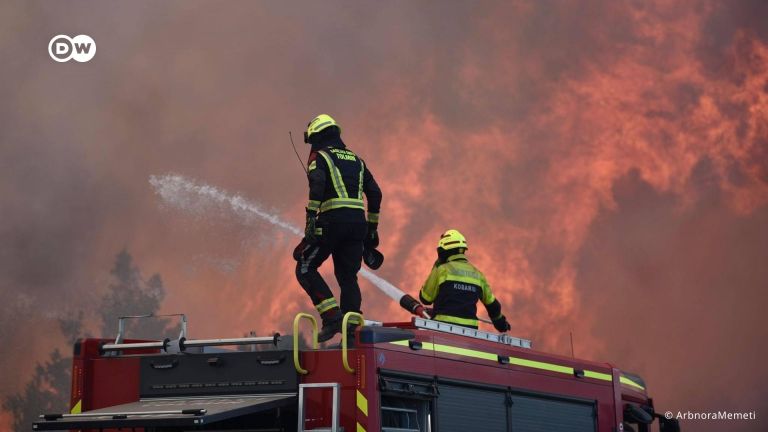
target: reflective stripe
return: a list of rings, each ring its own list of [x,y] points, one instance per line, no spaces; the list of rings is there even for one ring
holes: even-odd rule
[[[313,250],[308,257],[304,257],[304,253],[308,250],[308,248],[312,247],[311,245],[307,245],[302,251],[302,257],[300,270],[300,274],[304,275],[308,273],[310,263],[315,257],[320,249],[319,246],[314,246],[314,250]]]
[[[307,210],[311,211],[315,211],[319,210],[321,202],[316,200],[309,200],[308,204],[306,208]]]
[[[341,195],[339,195],[339,198],[349,198],[340,170],[334,165],[333,168],[336,177],[339,185],[339,190],[341,191]]]
[[[527,367],[550,371],[563,373],[573,375],[575,370],[571,367],[548,363],[530,360],[517,358],[510,358],[510,364]]]
[[[341,176],[340,172],[333,162],[331,158],[328,154],[322,151],[317,152],[323,157],[327,164],[330,172],[330,176],[332,181],[333,186],[339,198],[348,198],[347,192]]]
[[[324,126],[333,123],[330,121],[325,121],[325,122],[315,125],[314,126],[310,125],[310,129],[314,131],[319,131],[320,128]]]
[[[379,223],[379,213],[376,213],[368,212],[367,219],[368,222],[375,223]]]
[[[70,412],[70,414],[80,414],[82,411],[82,400],[78,400],[78,401],[72,408]]]
[[[325,201],[321,204],[320,209],[320,213],[330,210],[338,208],[356,208],[364,210],[364,204],[362,200],[350,199],[332,198]]]
[[[625,376],[620,376],[620,383],[626,385],[642,390],[645,390],[645,387],[633,381],[627,377]]]
[[[367,416],[368,414],[368,404],[367,400],[363,394],[358,390],[356,393],[356,400],[358,409],[365,415]]]
[[[330,298],[321,302],[316,305],[315,306],[319,313],[323,313],[331,309],[338,307],[338,306],[337,302],[335,298]]]
[[[477,327],[478,323],[478,319],[463,318],[447,315],[438,314],[432,319],[439,321],[447,322],[467,326],[472,326]]]
[[[481,299],[483,304],[485,305],[489,305],[493,303],[496,299],[492,292],[490,292],[490,288],[488,286],[487,290],[487,293],[485,287],[481,287],[482,292],[483,290],[483,295]],[[494,318],[492,316],[492,320],[495,319],[500,318],[502,314],[500,312],[499,316],[498,316]]]
[[[317,161],[313,160],[308,167],[308,171],[310,171],[314,170],[317,166],[316,162]]]
[[[366,429],[359,423],[357,423],[356,426],[356,432],[366,432]]]
[[[498,354],[486,352],[440,344],[435,344],[427,342],[422,342],[422,349],[433,350],[433,351],[491,361],[498,362]],[[509,365],[513,365],[566,374],[573,376],[575,371],[572,367],[515,357],[509,357]],[[584,377],[611,382],[613,377],[609,374],[586,370],[584,370]],[[400,346],[408,347],[410,343],[406,340],[388,343]],[[628,381],[637,386],[637,384],[627,379]]]
[[[479,283],[481,279],[474,277],[468,276],[464,276],[454,273],[450,273],[451,269],[449,267],[448,272],[449,272],[446,276],[444,282],[449,281],[456,282],[460,282],[474,286],[478,288],[478,293],[482,294],[482,288]]]
[[[588,378],[590,378],[608,381],[612,381],[612,375],[608,374],[591,371],[585,370],[584,372],[584,376]]]
[[[458,355],[486,360],[494,361],[498,361],[498,355],[493,353],[478,351],[470,349],[456,347],[445,345],[437,344],[433,344],[433,349],[437,352],[444,352],[450,354]]]
[[[361,167],[359,174],[359,181],[357,198],[361,200],[363,199],[363,175],[365,170],[365,166],[361,159],[360,161]]]

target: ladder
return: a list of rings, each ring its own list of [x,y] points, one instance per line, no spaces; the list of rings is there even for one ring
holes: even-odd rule
[[[313,432],[343,432],[344,429],[339,425],[340,421],[339,417],[340,411],[340,393],[341,387],[340,383],[309,383],[305,384],[299,384],[298,403],[298,425],[297,432],[308,432],[310,431],[305,429],[305,418],[304,393],[305,389],[327,388],[331,388],[333,392],[332,413],[332,419],[331,428],[312,429]]]
[[[485,340],[489,341],[521,348],[526,348],[530,349],[532,346],[530,340],[524,339],[502,334],[491,333],[462,326],[443,322],[415,317],[412,324],[417,328],[419,328],[465,336],[477,339]]]

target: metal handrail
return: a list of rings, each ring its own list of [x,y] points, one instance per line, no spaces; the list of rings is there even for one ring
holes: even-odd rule
[[[166,338],[164,341],[109,344],[105,344],[101,346],[102,352],[143,349],[159,349],[168,352],[172,342],[178,342],[178,350],[182,352],[191,347],[218,346],[250,345],[263,344],[272,344],[277,346],[280,339],[280,334],[276,332],[273,336],[267,337],[246,337],[240,338],[210,339],[188,340],[183,338],[177,341],[172,341]]]
[[[175,316],[180,318],[181,327],[179,339],[186,338],[187,330],[187,319],[185,314],[161,314],[159,315],[153,314],[144,315],[122,316],[118,318],[118,334],[113,345],[118,345],[122,343],[125,331],[125,319],[131,319],[152,318],[171,317]]]
[[[299,357],[299,349],[298,345],[299,337],[298,325],[300,320],[303,318],[309,319],[312,323],[313,343],[313,348],[317,350],[319,346],[318,341],[318,324],[316,319],[313,315],[306,313],[298,313],[295,317],[293,323],[293,355],[294,365],[297,372],[304,375],[308,374],[308,370],[301,368]]]
[[[183,340],[179,343],[183,347],[182,351],[188,347],[217,346],[242,345],[271,344],[277,346],[280,339],[280,334],[276,332],[273,336],[261,337],[226,338],[218,339]]]
[[[161,341],[146,342],[126,343],[108,344],[104,344],[100,347],[101,351],[105,352],[112,351],[133,350],[142,349],[151,349],[166,350],[171,340],[166,338],[165,340]]]
[[[363,325],[365,321],[363,315],[359,313],[355,312],[347,312],[344,316],[342,323],[342,359],[343,365],[346,371],[350,373],[355,373],[355,369],[349,366],[347,353],[348,349],[348,322],[350,318],[355,317],[359,319],[358,325]]]
[[[58,414],[47,414],[39,415],[40,419],[49,420],[47,421],[53,420],[69,418],[111,417],[118,416],[137,416],[160,415],[187,415],[200,416],[207,413],[207,409],[181,409],[177,410],[140,411],[112,412],[89,412],[72,414],[68,413]]]

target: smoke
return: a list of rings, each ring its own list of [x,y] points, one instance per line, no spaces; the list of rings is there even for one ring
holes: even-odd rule
[[[447,228],[459,229],[468,237],[470,258],[485,273],[512,324],[514,335],[532,338],[540,350],[569,354],[568,333],[573,330],[577,356],[608,361],[645,377],[659,409],[755,409],[765,418],[764,326],[760,319],[768,278],[764,271],[768,193],[768,7],[765,1],[525,2],[232,2],[213,4],[195,1],[132,2],[117,9],[96,1],[0,3],[0,210],[0,344],[9,348],[0,367],[19,372],[0,378],[0,394],[15,391],[60,338],[51,332],[50,317],[97,307],[115,253],[127,247],[146,274],[161,273],[169,291],[162,312],[187,312],[194,336],[219,337],[287,328],[292,315],[310,305],[294,278],[290,251],[296,236],[247,210],[248,202],[217,201],[176,184],[194,218],[158,210],[156,191],[146,183],[153,173],[182,172],[258,200],[261,213],[278,214],[293,229],[300,225],[306,198],[305,174],[297,166],[286,132],[297,132],[316,114],[327,111],[342,124],[344,140],[370,167],[385,192],[380,231],[386,264],[375,274],[414,295],[429,272],[438,235]],[[89,63],[55,63],[45,51],[52,35],[88,33],[98,44],[98,53]],[[396,317],[403,313],[386,295],[363,282],[365,315]],[[688,423],[699,430],[765,430],[760,420],[748,424]],[[285,235],[264,236],[269,226]]]
[[[280,229],[298,236],[303,236],[303,232],[297,227],[285,222],[277,215],[264,210],[261,206],[238,195],[233,195],[206,184],[199,184],[182,176],[169,174],[161,176],[150,176],[149,182],[164,201],[173,206],[201,217],[205,217],[205,213],[215,209],[231,211],[245,222],[252,223],[256,221],[264,221]],[[396,302],[400,300],[404,293],[386,280],[363,268],[359,273],[386,295]],[[222,204],[226,209],[221,209]]]

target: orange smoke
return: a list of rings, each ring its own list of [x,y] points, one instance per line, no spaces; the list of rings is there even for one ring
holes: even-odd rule
[[[40,358],[61,341],[41,324],[80,309],[93,312],[107,285],[113,255],[125,246],[146,275],[159,271],[169,289],[164,310],[188,313],[194,337],[237,336],[249,331],[287,333],[294,313],[312,308],[308,299],[295,281],[290,253],[297,239],[222,213],[187,214],[163,205],[147,183],[149,175],[176,172],[244,195],[301,225],[307,185],[286,139],[288,129],[298,136],[307,119],[326,111],[342,123],[345,142],[365,159],[385,193],[380,230],[386,262],[378,274],[415,295],[434,261],[436,237],[445,229],[458,228],[469,238],[471,260],[485,272],[517,335],[531,337],[539,350],[570,354],[568,334],[574,331],[577,356],[606,360],[645,376],[660,408],[766,410],[762,362],[766,327],[759,318],[768,280],[763,261],[768,251],[768,49],[764,2],[530,2],[465,3],[303,4],[262,3],[126,5],[119,15],[107,6],[93,5],[74,14],[69,6],[46,5],[46,13],[14,5],[0,15],[1,40],[24,47],[9,65],[0,109],[1,161],[15,161],[0,171],[0,199],[4,212],[0,289],[10,304],[35,304],[20,312],[9,307],[0,318],[0,343],[12,347],[33,339],[34,352],[13,352],[0,361],[5,370]],[[62,16],[75,21],[100,47],[95,59],[87,64],[54,64],[37,49],[62,30]],[[405,312],[363,280],[363,310],[369,319],[406,320]],[[18,391],[26,377],[0,377],[0,394]],[[717,430],[721,425],[703,422],[696,430]],[[330,261],[323,274],[334,285]],[[714,334],[729,347],[711,342]]]

